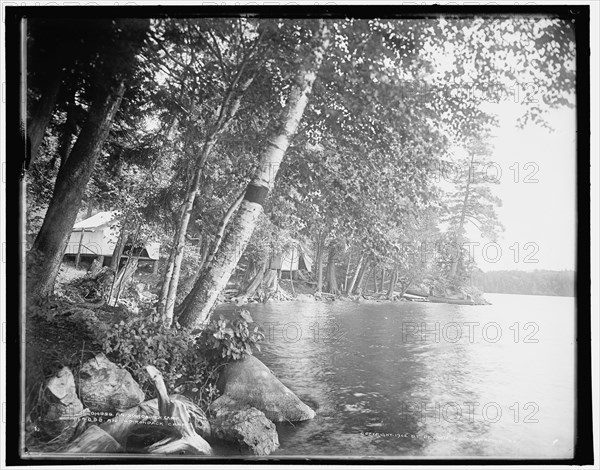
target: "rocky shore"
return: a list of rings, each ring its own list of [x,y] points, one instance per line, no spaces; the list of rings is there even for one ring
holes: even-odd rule
[[[187,397],[176,394],[168,395],[160,372],[152,365],[145,367],[154,383],[158,398],[149,399],[128,371],[108,359],[101,353],[86,362],[75,372],[65,367],[46,381],[35,425],[53,439],[53,451],[67,454],[132,453],[214,455],[213,446],[226,447],[233,453],[262,456],[270,454],[280,446],[275,422],[296,422],[315,418],[315,412],[274,376],[267,366],[252,355],[226,365],[218,380],[218,387],[222,394],[206,410],[202,410]]]

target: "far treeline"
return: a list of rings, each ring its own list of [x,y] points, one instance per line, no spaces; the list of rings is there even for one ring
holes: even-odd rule
[[[535,81],[537,96],[523,103],[522,123],[544,124],[547,109],[574,105],[575,37],[572,20],[558,17],[504,16],[401,19],[260,19],[256,18],[130,19],[27,19],[28,150],[27,167],[27,237],[33,241],[28,252],[28,299],[52,296],[70,233],[81,211],[118,211],[122,228],[114,257],[117,261],[126,246],[136,246],[148,240],[161,243],[157,310],[166,325],[194,327],[207,323],[230,278],[239,273],[250,291],[258,282],[278,289],[268,260],[295,247],[308,246],[315,259],[310,281],[318,292],[360,294],[371,278],[387,286],[390,296],[410,285],[428,285],[445,295],[467,287],[473,266],[464,249],[469,224],[492,241],[502,229],[494,210],[501,203],[492,193],[493,181],[473,170],[492,156],[491,143],[498,119],[482,105],[514,99],[514,87]],[[456,256],[425,260],[405,248],[437,240],[458,248]],[[451,176],[452,190],[440,189],[440,173],[447,182]]]
[[[472,284],[487,293],[519,294],[528,295],[569,296],[575,296],[575,272],[568,270],[557,271],[547,270],[537,270],[530,272],[513,270],[501,271],[483,272],[476,270],[472,275]]]

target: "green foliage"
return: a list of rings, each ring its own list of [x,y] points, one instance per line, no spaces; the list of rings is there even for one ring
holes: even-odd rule
[[[260,347],[259,343],[265,338],[256,325],[251,331],[248,324],[254,321],[247,310],[242,310],[238,313],[239,318],[232,320],[225,319],[221,314],[218,320],[214,318],[204,331],[199,340],[199,346],[214,357],[229,360],[237,360],[242,358],[246,355],[253,355],[252,347],[260,351]]]
[[[173,391],[183,382],[196,384],[205,382],[211,371],[210,365],[195,346],[195,340],[189,331],[179,327],[167,328],[160,319],[154,316],[148,316],[142,314],[131,316],[115,325],[99,324],[97,338],[103,350],[114,362],[129,369],[144,388],[149,389],[151,385],[149,378],[142,368],[147,365],[153,365],[161,371],[168,387]]]
[[[497,122],[486,106],[498,96],[510,99],[517,88],[535,84],[535,96],[520,96],[524,122],[543,124],[546,109],[573,104],[575,35],[571,22],[555,16],[496,16],[326,20],[333,37],[300,124],[254,235],[243,257],[254,264],[302,240],[319,240],[319,245],[329,246],[332,240],[343,242],[336,261],[356,263],[363,253],[381,268],[395,270],[410,283],[451,271],[452,264],[433,265],[414,260],[401,249],[403,243],[415,244],[437,237],[441,222],[448,222],[449,242],[459,243],[467,223],[475,224],[490,240],[501,230],[495,210],[499,202],[486,182],[458,180],[452,193],[442,194],[433,180],[453,146],[462,147],[480,159],[491,155],[478,145]],[[33,241],[52,193],[64,142],[75,140],[92,99],[96,75],[129,76],[127,93],[96,166],[85,197],[96,208],[120,210],[124,217],[141,222],[140,240],[160,241],[165,255],[181,215],[180,208],[199,154],[224,110],[240,92],[240,105],[203,166],[200,188],[192,211],[182,276],[191,278],[198,270],[203,249],[213,246],[217,226],[253,173],[267,137],[276,125],[293,76],[308,50],[314,19],[178,18],[99,21],[37,20],[29,22],[28,95],[32,106],[39,98],[53,66],[63,69],[62,88],[35,167],[28,175],[28,236]],[[230,344],[226,358],[241,354],[244,331],[232,326],[215,326],[213,339]],[[447,213],[435,219],[436,227],[425,227],[428,209],[444,205]],[[466,280],[472,268],[461,260],[454,275]],[[135,46],[131,61],[116,60],[129,55],[105,53]],[[52,50],[62,52],[66,43],[70,51],[59,64]],[[240,84],[252,76],[254,81],[243,92]]]
[[[222,319],[212,320],[200,336],[195,336],[194,332],[176,324],[171,327],[166,327],[158,316],[145,314],[133,315],[113,325],[98,323],[96,327],[96,341],[108,357],[116,363],[130,370],[145,391],[152,391],[152,383],[142,367],[151,364],[161,371],[170,392],[182,393],[195,398],[203,406],[209,404],[216,395],[215,384],[220,368],[229,361],[241,359],[247,354],[252,354],[252,347],[260,349],[259,343],[265,336],[255,327],[251,332],[247,323],[253,321],[247,311],[242,310],[234,321]]]

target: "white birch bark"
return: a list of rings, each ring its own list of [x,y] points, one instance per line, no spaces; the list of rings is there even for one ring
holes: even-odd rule
[[[183,327],[199,327],[207,321],[219,297],[240,259],[252,235],[263,209],[264,200],[273,187],[278,170],[282,162],[291,139],[296,133],[306,107],[311,90],[329,43],[329,34],[325,21],[320,19],[318,29],[313,37],[311,50],[300,66],[298,73],[290,89],[288,100],[281,117],[281,127],[268,139],[266,147],[261,157],[261,162],[253,180],[248,186],[245,197],[240,205],[233,223],[233,228],[224,238],[219,251],[206,269],[189,295],[189,300],[178,320]]]

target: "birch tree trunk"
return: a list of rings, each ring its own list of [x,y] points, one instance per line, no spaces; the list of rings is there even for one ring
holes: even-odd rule
[[[358,296],[363,294],[363,290],[368,291],[368,282],[370,278],[373,267],[371,266],[365,265],[365,268],[361,276],[360,282],[358,284],[357,292]]]
[[[278,170],[283,160],[291,139],[296,133],[306,107],[311,90],[329,43],[329,33],[324,20],[318,20],[319,26],[311,41],[311,49],[303,61],[295,79],[290,88],[289,96],[280,121],[280,127],[268,140],[255,176],[248,186],[243,200],[233,222],[233,226],[224,239],[219,251],[202,275],[189,295],[190,299],[178,320],[181,325],[187,327],[199,327],[207,321],[221,293],[238,263],[251,237],[263,209],[264,201],[273,187]]]
[[[174,269],[175,257],[177,250],[177,242],[179,239],[179,231],[182,223],[179,223],[176,228],[174,236],[174,244],[169,255],[161,289],[158,306],[158,312],[164,317],[166,307],[166,303],[170,285],[173,275]],[[179,219],[180,222],[183,218],[184,207],[182,207]]]
[[[199,190],[202,174],[205,164],[220,136],[228,127],[240,108],[243,95],[254,80],[255,72],[240,85],[239,90],[235,88],[241,77],[248,59],[246,58],[223,101],[220,107],[219,115],[213,128],[205,139],[200,155],[196,163],[193,178],[182,209],[182,217],[176,235],[174,247],[173,269],[169,280],[163,317],[165,324],[170,325],[172,322],[175,303],[185,245],[185,239],[194,203]]]
[[[343,284],[341,288],[342,292],[346,292],[348,285],[348,277],[350,272],[351,258],[353,257],[349,253],[348,257],[346,269]]]
[[[389,286],[387,295],[388,299],[392,300],[393,298],[394,291],[396,284],[398,276],[398,271],[397,267],[391,271],[390,276],[390,284]]]
[[[352,279],[346,290],[346,295],[351,295],[362,267],[362,266],[364,255],[361,255],[359,259]]]

